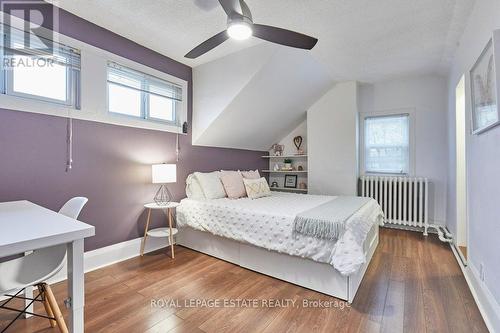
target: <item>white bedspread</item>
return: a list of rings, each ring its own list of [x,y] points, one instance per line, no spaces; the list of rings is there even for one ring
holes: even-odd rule
[[[371,200],[347,220],[345,232],[338,241],[320,239],[299,234],[293,231],[294,219],[297,214],[322,204],[335,198],[331,196],[308,195],[278,192],[273,192],[273,196],[256,199],[243,198],[234,200],[226,198],[210,200],[183,199],[177,210],[177,222],[179,227],[189,226],[196,229],[282,253],[298,256],[333,265],[342,275],[349,275],[357,271],[366,259],[363,249],[363,243],[368,232],[375,223],[380,223],[382,215],[382,210],[375,200]]]

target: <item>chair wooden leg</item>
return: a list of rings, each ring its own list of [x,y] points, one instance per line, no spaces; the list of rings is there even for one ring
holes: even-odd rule
[[[45,295],[51,308],[53,313],[59,329],[61,333],[68,333],[68,330],[64,320],[64,318],[61,312],[51,288],[48,284],[43,284],[43,288],[45,292]]]
[[[41,285],[37,285],[37,287],[44,300],[43,303],[47,316],[52,317],[54,317],[54,315],[47,298],[43,287]],[[50,325],[51,327],[55,327],[57,324],[57,322],[53,319],[49,319]]]

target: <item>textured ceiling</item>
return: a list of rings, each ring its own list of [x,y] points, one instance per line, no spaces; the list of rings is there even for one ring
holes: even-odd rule
[[[323,64],[334,80],[356,80],[369,82],[407,75],[446,71],[475,0],[247,0],[255,22],[273,25],[309,34],[320,39],[319,43],[311,52],[314,58]],[[215,0],[59,0],[54,2],[64,9],[126,37],[145,46],[191,66],[196,66],[262,42],[254,38],[244,42],[228,41],[209,53],[195,60],[186,59],[182,56],[205,39],[225,29],[226,16]]]

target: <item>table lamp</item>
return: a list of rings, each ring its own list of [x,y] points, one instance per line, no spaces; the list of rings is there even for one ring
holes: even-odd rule
[[[176,183],[176,164],[156,164],[152,166],[152,184],[162,184],[158,190],[155,195],[154,200],[156,204],[161,205],[165,205],[172,201],[172,196],[166,184],[169,183]]]

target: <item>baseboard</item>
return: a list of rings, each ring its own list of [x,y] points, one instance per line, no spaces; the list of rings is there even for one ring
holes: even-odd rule
[[[90,251],[84,253],[84,270],[86,273],[106,266],[139,256],[142,239],[141,237]],[[144,251],[147,253],[169,246],[169,240],[164,238],[155,238],[149,237]],[[66,263],[61,270],[47,282],[52,284],[66,280],[67,276],[67,267]]]
[[[381,227],[392,229],[402,230],[407,231],[411,231],[418,232],[423,234],[424,230],[424,228],[422,227],[417,227],[411,226],[401,225],[390,223],[383,223],[385,224]],[[436,230],[432,228],[433,229],[428,229],[428,233],[431,234],[437,234]]]
[[[500,333],[500,304],[495,299],[493,295],[487,286],[479,277],[479,273],[472,263],[470,263],[466,266],[463,265],[459,254],[454,245],[450,243],[450,246],[463,273],[476,303],[488,329],[493,333]]]

